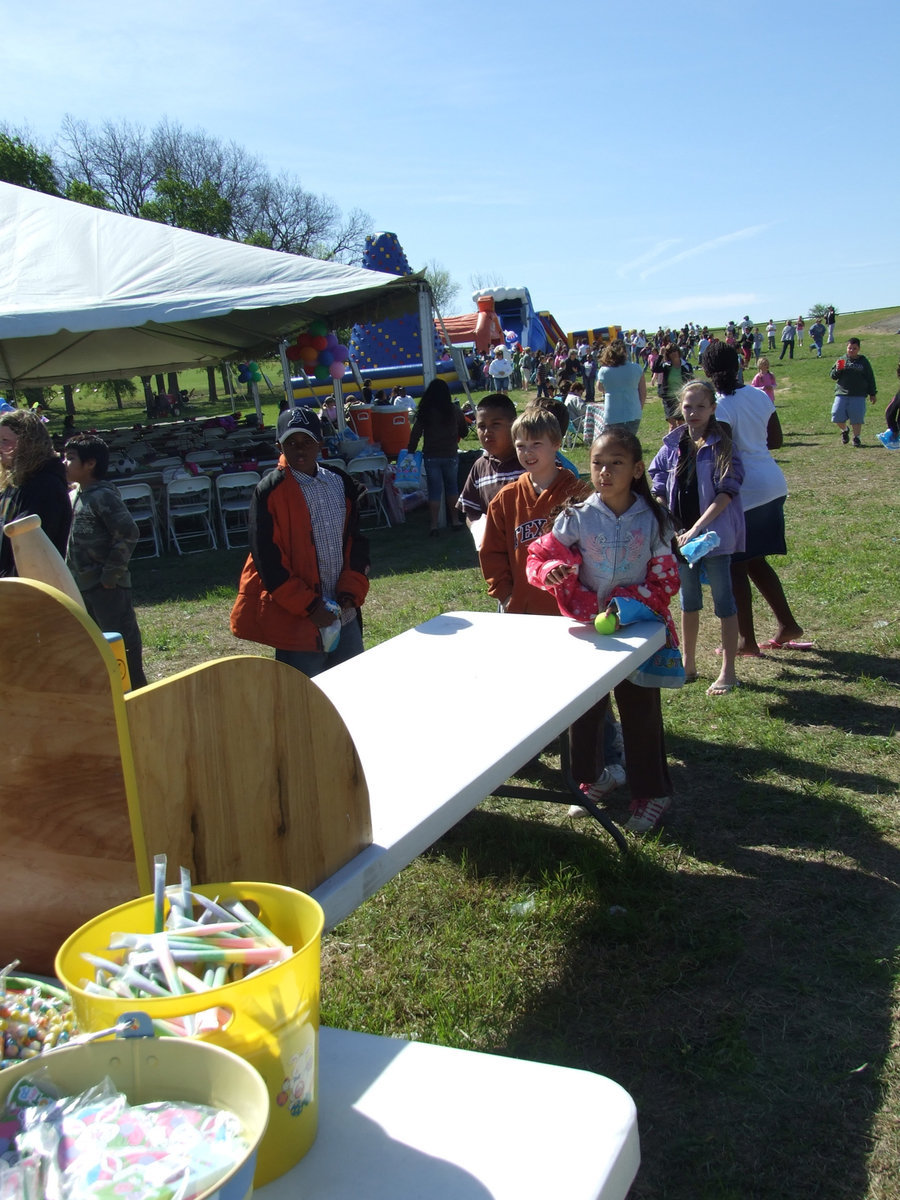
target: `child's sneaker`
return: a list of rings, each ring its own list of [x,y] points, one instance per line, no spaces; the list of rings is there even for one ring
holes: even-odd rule
[[[671,797],[662,797],[644,801],[638,803],[625,827],[629,831],[637,833],[645,833],[654,828],[663,816],[671,807],[672,802]]]
[[[858,436],[853,436],[852,443],[855,448],[860,448],[862,445],[861,438]]]
[[[579,785],[580,789],[588,799],[595,803],[599,803],[609,792],[626,783],[626,776],[624,768],[616,763],[605,767],[595,783]],[[578,805],[572,805],[567,813],[568,817],[581,817],[590,815],[587,809]]]
[[[846,429],[841,430],[841,435],[842,443],[845,445],[849,444],[850,438],[850,432]]]

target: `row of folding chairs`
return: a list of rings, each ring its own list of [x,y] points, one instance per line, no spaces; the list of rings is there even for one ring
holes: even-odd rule
[[[145,482],[117,484],[120,495],[138,527],[139,537],[134,557],[159,557],[165,545],[180,555],[219,547],[219,538],[227,549],[247,545],[249,538],[249,507],[254,488],[261,478],[259,473],[250,471],[222,474],[212,481],[207,476],[173,479],[166,483],[160,512],[153,489]]]
[[[160,513],[153,490],[148,483],[119,483],[118,490],[140,530],[134,557],[159,557],[165,544],[179,554],[218,548],[219,538],[227,549],[247,545],[249,538],[249,506],[254,489],[261,477],[257,471],[243,471],[219,475],[214,481],[203,475],[169,480],[162,498],[164,512]],[[371,454],[351,459],[347,471],[366,488],[360,502],[360,520],[374,520],[373,528],[390,527],[391,523],[385,501],[385,474],[389,465],[385,454]]]

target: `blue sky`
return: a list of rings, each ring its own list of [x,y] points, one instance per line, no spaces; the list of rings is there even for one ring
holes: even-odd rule
[[[529,288],[536,308],[550,310],[567,330],[610,323],[637,325],[795,316],[815,302],[833,302],[841,312],[900,303],[896,66],[900,11],[894,0],[849,6],[826,0],[810,5],[679,3],[609,4],[605,0],[495,5],[459,0],[450,7],[413,0],[344,0],[339,4],[220,0],[83,1],[75,6],[50,0],[29,6],[0,0],[5,33],[1,119],[50,147],[66,113],[90,123],[124,119],[151,127],[162,116],[240,144],[317,192],[371,213],[374,230],[396,231],[414,269],[436,259],[462,287],[452,310],[469,312],[472,275]]]

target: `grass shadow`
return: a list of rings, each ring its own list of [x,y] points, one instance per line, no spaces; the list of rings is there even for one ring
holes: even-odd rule
[[[838,857],[806,857],[793,848],[793,823],[768,822],[769,845],[782,846],[784,853],[716,836],[722,822],[720,796],[707,796],[688,821],[678,820],[679,842],[707,864],[705,870],[677,871],[681,850],[663,834],[622,857],[597,827],[560,825],[496,811],[476,811],[438,844],[434,852],[456,858],[474,875],[511,876],[526,889],[562,869],[596,897],[579,907],[551,976],[533,981],[514,1027],[493,1051],[599,1071],[625,1085],[638,1104],[643,1157],[634,1197],[784,1197],[786,1179],[793,1195],[865,1195],[867,1144],[881,1098],[879,1075],[892,1043],[892,964],[897,938],[897,855],[886,845],[870,847],[869,873]],[[821,805],[820,824],[831,816],[831,805]],[[868,832],[849,826],[849,841]]]

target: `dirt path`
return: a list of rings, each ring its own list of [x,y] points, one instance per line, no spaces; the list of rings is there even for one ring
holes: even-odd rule
[[[895,315],[863,327],[863,332],[894,334],[900,334],[900,319]]]

